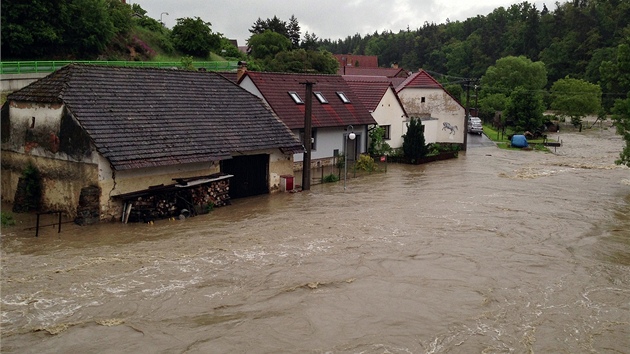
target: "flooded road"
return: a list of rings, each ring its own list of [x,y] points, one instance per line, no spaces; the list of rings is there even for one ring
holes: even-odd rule
[[[181,221],[159,221],[154,224],[111,224],[83,227],[67,224],[60,233],[46,229],[37,238],[18,227],[2,229],[1,350],[8,353],[98,352],[103,353],[471,353],[630,353],[630,169],[613,165],[624,142],[610,130],[595,130],[580,134],[562,134],[563,146],[554,154],[529,151],[508,151],[490,147],[471,148],[457,159],[416,166],[389,164],[387,172],[349,180],[345,194],[342,182],[312,186],[311,192],[279,194],[236,200],[232,206],[216,209],[212,213]]]

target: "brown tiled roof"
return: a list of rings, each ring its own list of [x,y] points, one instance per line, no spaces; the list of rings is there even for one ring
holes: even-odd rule
[[[332,54],[337,60],[340,66],[348,66],[352,67],[357,65],[363,67],[371,67],[378,68],[378,56],[361,55],[347,54]]]
[[[398,77],[407,78],[409,75],[404,69],[400,68],[394,68],[372,67],[344,67],[340,67],[337,73],[340,75],[350,75],[373,76],[382,76],[391,78]]]
[[[375,110],[385,94],[389,90],[393,87],[386,77],[358,76],[347,75],[343,77],[354,92],[370,112]]]
[[[438,82],[430,75],[424,70],[420,70],[420,71],[411,75],[395,89],[399,92],[404,88],[408,88],[412,87],[417,88],[432,88],[443,89],[442,85]]]
[[[454,101],[458,103],[461,107],[461,104],[458,99],[451,95],[451,93],[444,89],[443,86],[424,70],[420,70],[420,71],[409,76],[406,80],[396,87],[396,92],[399,93],[406,88],[425,88],[438,89],[442,90],[452,97]]]
[[[329,102],[325,104],[320,103],[314,93],[312,99],[312,127],[316,128],[371,124],[376,123],[368,110],[361,102],[342,77],[338,75],[296,74],[260,72],[247,72],[246,74],[254,83],[265,99],[274,111],[290,129],[299,129],[304,127],[305,104],[295,104],[288,92],[295,91],[305,102],[305,82],[314,82],[313,93],[321,92]],[[343,92],[351,102],[347,104],[342,102],[336,92]]]
[[[213,161],[229,158],[231,154],[276,148],[290,152],[301,151],[303,145],[267,106],[258,98],[216,73],[165,69],[96,66],[72,64],[59,70],[10,95],[7,100],[35,102],[62,102],[91,138],[97,150],[118,170]]]

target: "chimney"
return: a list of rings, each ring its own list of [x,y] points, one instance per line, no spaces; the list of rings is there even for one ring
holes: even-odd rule
[[[237,72],[237,76],[236,83],[237,81],[237,84],[247,71],[247,62],[245,61],[239,61],[238,64]]]
[[[392,68],[398,69],[398,63],[397,62],[393,62],[392,64]]]

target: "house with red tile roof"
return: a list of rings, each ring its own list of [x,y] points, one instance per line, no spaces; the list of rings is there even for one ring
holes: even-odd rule
[[[382,76],[390,78],[399,78],[401,82],[409,76],[409,73],[405,70],[401,68],[393,67],[388,68],[384,67],[339,67],[337,74],[342,75],[374,76]]]
[[[346,66],[347,67],[368,67],[375,68],[379,67],[378,62],[378,56],[363,55],[343,54],[332,54],[337,60],[340,67]]]
[[[406,134],[409,118],[393,86],[388,78],[376,76],[363,76],[347,75],[343,77],[354,92],[370,112],[379,126],[384,129],[384,140],[392,148],[401,148],[403,143],[403,135]]]
[[[425,139],[434,141],[440,143],[451,143],[464,144],[467,131],[465,124],[465,107],[447,91],[443,87],[443,86],[424,70],[412,74],[402,83],[395,89],[406,111],[409,116],[421,119],[425,128]],[[427,124],[436,125],[436,129],[430,129]],[[435,134],[434,138],[430,134]]]
[[[367,150],[368,127],[377,123],[344,79],[338,75],[305,74],[287,73],[255,72],[248,71],[237,81],[241,87],[261,98],[282,121],[302,140],[304,135],[306,102],[310,99],[312,103],[311,116],[311,163],[320,166],[325,166],[333,164],[337,155],[344,154],[351,160]],[[294,154],[295,170],[302,170],[303,154]],[[306,82],[313,83],[311,97],[306,97]],[[352,130],[357,137],[353,140],[345,139]]]

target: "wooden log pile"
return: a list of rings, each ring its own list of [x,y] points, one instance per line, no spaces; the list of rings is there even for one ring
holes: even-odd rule
[[[131,200],[127,200],[125,204],[125,209],[127,216],[123,212],[123,222],[149,222],[158,219],[164,219],[184,215],[185,217],[200,214],[205,214],[214,208],[224,206],[230,204],[229,187],[229,179],[223,179],[202,184],[188,188],[177,188],[167,191],[162,190],[148,195],[138,196]]]

